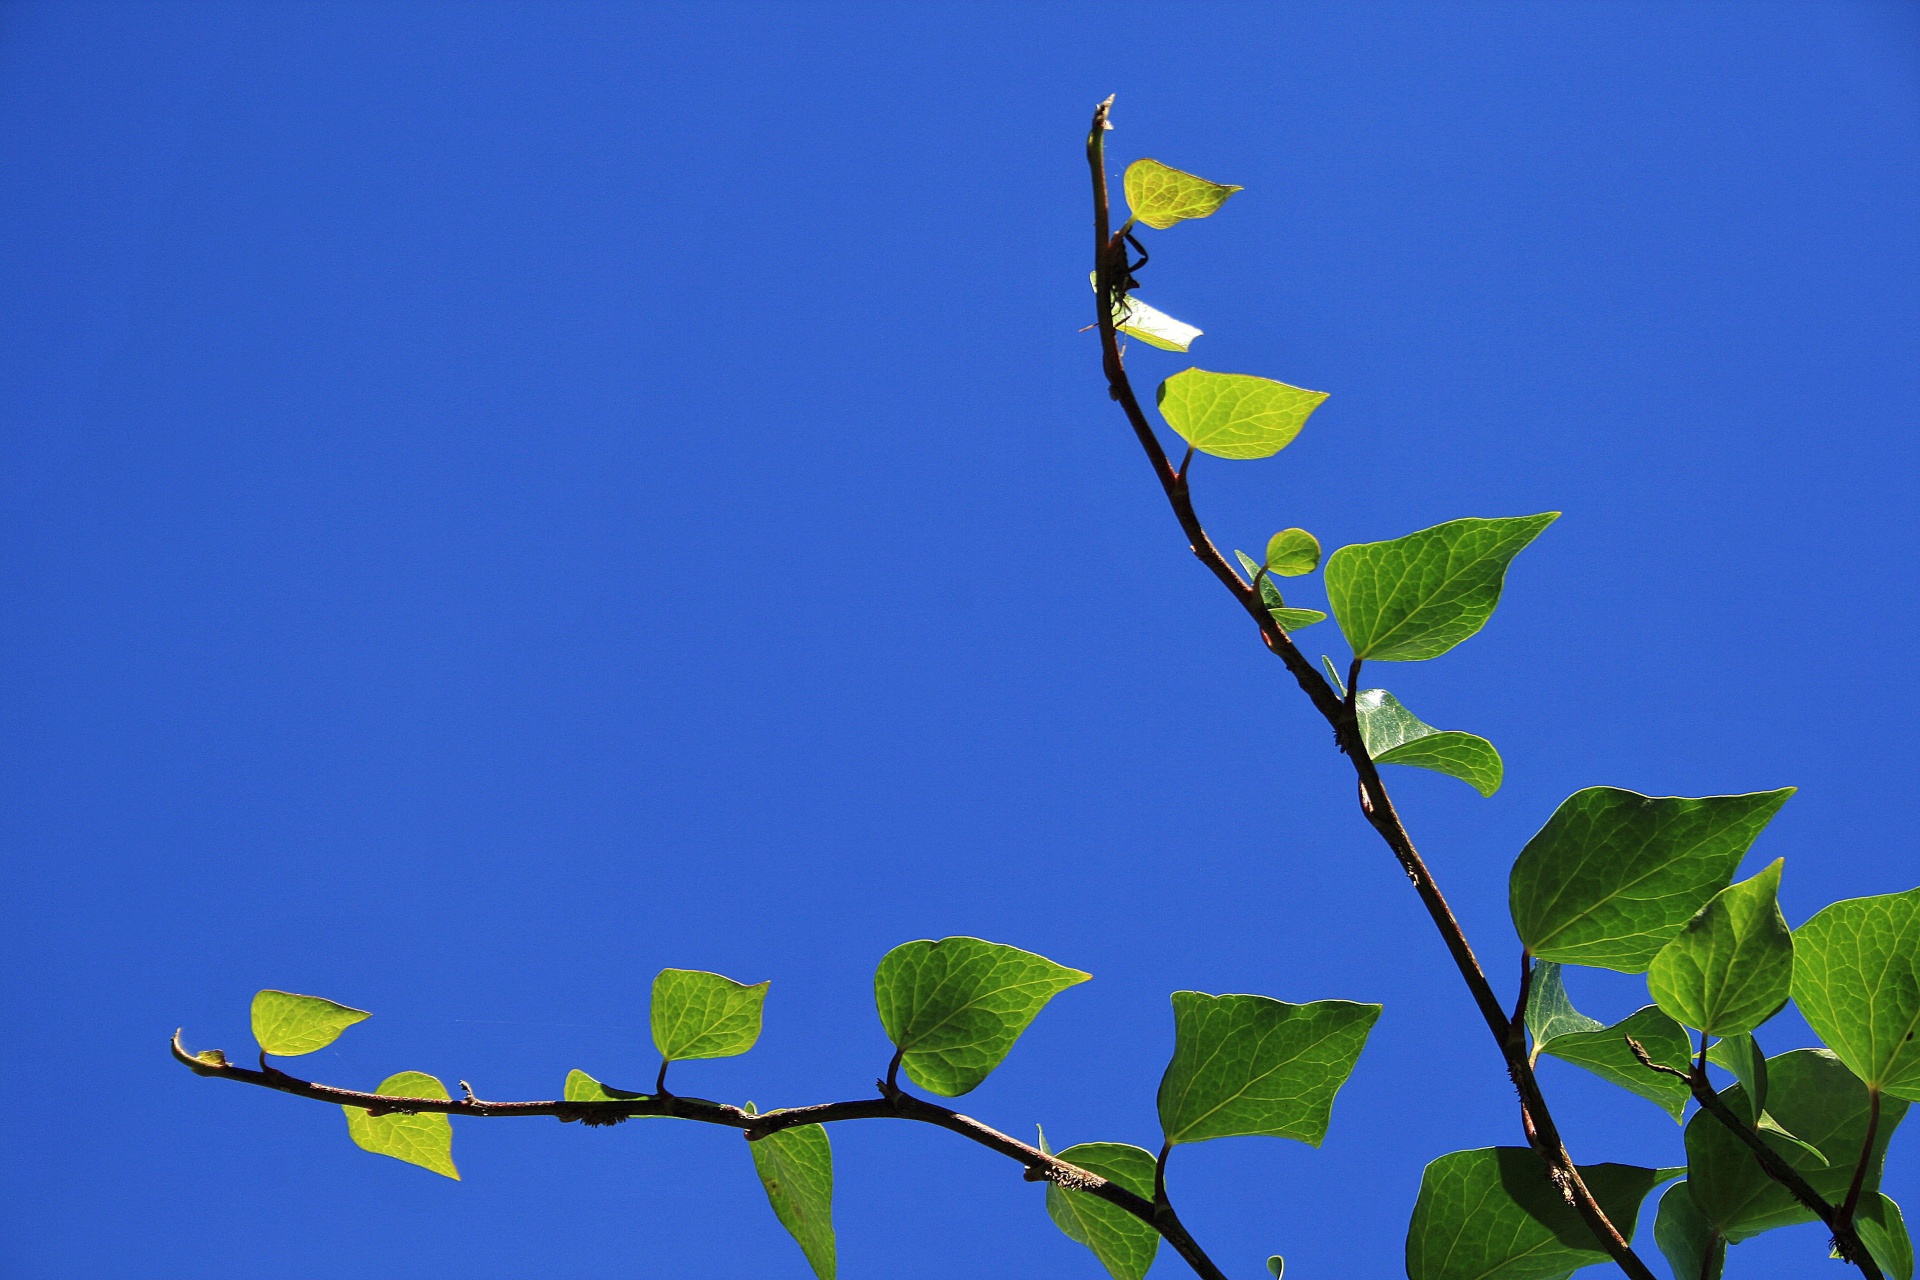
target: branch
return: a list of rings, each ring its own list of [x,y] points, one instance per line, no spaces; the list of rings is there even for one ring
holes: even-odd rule
[[[1176,1249],[1203,1280],[1226,1280],[1167,1205],[1158,1205],[1105,1178],[1021,1142],[978,1121],[894,1088],[877,1097],[755,1113],[711,1100],[659,1093],[614,1101],[488,1101],[469,1096],[458,1099],[398,1097],[356,1091],[299,1079],[263,1062],[259,1071],[225,1062],[224,1056],[199,1057],[187,1051],[177,1031],[170,1044],[173,1057],[197,1075],[221,1078],[323,1102],[364,1109],[373,1115],[431,1113],[472,1117],[548,1116],[593,1127],[612,1125],[634,1117],[670,1117],[734,1128],[752,1142],[789,1128],[859,1119],[902,1119],[934,1124],[1022,1163],[1027,1181],[1042,1181],[1085,1192],[1114,1205],[1151,1226]]]
[[[1114,322],[1115,305],[1123,301],[1128,284],[1123,237],[1112,235],[1103,155],[1111,99],[1097,107],[1086,147],[1093,185],[1096,240],[1095,273],[1102,360],[1111,398],[1121,405],[1194,553],[1253,619],[1267,648],[1280,658],[1313,704],[1330,725],[1359,777],[1362,810],[1413,884],[1496,1041],[1521,1101],[1524,1127],[1551,1178],[1595,1235],[1600,1245],[1632,1280],[1657,1280],[1608,1217],[1586,1185],[1558,1133],[1523,1047],[1515,1050],[1512,1025],[1457,920],[1400,819],[1362,739],[1351,697],[1343,701],[1300,651],[1210,539],[1193,506],[1186,474],[1173,468],[1132,387],[1123,363]]]

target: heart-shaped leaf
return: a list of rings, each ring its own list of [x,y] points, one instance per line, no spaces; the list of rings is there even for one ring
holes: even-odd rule
[[[256,993],[251,1006],[252,1029],[257,1042],[266,1053],[276,1056],[298,1056],[316,1051],[334,1042],[346,1028],[368,1018],[371,1014],[323,998],[267,989]]]
[[[818,1280],[834,1280],[837,1266],[836,1239],[832,1220],[833,1162],[829,1138],[823,1125],[813,1124],[784,1129],[748,1143],[754,1164],[775,1215],[799,1245]],[[754,1114],[752,1102],[745,1109]]]
[[[1862,1080],[1897,1097],[1920,1102],[1920,961],[1920,890],[1837,902],[1817,913],[1794,933],[1793,999],[1815,1032]]]
[[[1669,1187],[1660,1200],[1655,1226],[1655,1241],[1672,1268],[1676,1280],[1720,1280],[1725,1264],[1727,1241],[1701,1213],[1694,1202],[1686,1180]]]
[[[753,1047],[761,1033],[763,1004],[770,983],[742,984],[712,972],[666,969],[657,976],[652,991],[651,1028],[655,1045],[667,1061],[715,1058],[740,1055]]]
[[[1440,731],[1424,723],[1385,689],[1362,690],[1355,699],[1355,709],[1367,752],[1377,764],[1398,764],[1427,769],[1464,780],[1486,797],[1498,792],[1503,776],[1503,763],[1495,747],[1484,738],[1460,731]]]
[[[409,1114],[394,1112],[376,1116],[366,1109],[344,1106],[350,1137],[363,1149],[413,1164],[458,1181],[460,1176],[451,1156],[452,1133],[449,1117],[438,1112]],[[388,1077],[373,1091],[384,1097],[446,1100],[450,1097],[444,1085],[434,1075],[408,1070]]]
[[[1312,534],[1301,528],[1289,528],[1276,533],[1270,538],[1266,551],[1265,566],[1270,574],[1288,577],[1305,575],[1317,568],[1321,554],[1320,544]]]
[[[1070,1189],[1049,1181],[1045,1195],[1048,1214],[1065,1235],[1090,1249],[1115,1280],[1143,1280],[1155,1257],[1160,1238],[1155,1228],[1117,1207],[1085,1191]],[[1129,1144],[1097,1142],[1074,1145],[1057,1154],[1061,1158],[1149,1200],[1153,1198],[1156,1161],[1153,1153]]]
[[[1167,229],[1182,220],[1211,216],[1233,194],[1243,189],[1239,186],[1218,184],[1166,165],[1156,160],[1143,158],[1132,163],[1125,172],[1123,184],[1132,219],[1155,229]]]
[[[1543,1052],[1584,1069],[1661,1106],[1679,1123],[1691,1094],[1687,1083],[1670,1075],[1651,1071],[1638,1061],[1627,1044],[1629,1037],[1640,1043],[1654,1062],[1683,1071],[1690,1065],[1690,1044],[1684,1029],[1656,1006],[1646,1006],[1613,1026],[1590,1031],[1563,1033],[1541,1047]]]
[[[1228,459],[1254,459],[1272,456],[1294,440],[1313,411],[1327,398],[1327,393],[1306,390],[1273,380],[1247,375],[1214,373],[1192,367],[1165,380],[1158,389],[1158,406],[1166,422],[1188,443],[1201,452]]]
[[[1653,959],[1648,971],[1648,986],[1658,1006],[1682,1024],[1718,1037],[1749,1033],[1784,1006],[1790,991],[1794,961],[1794,941],[1776,899],[1784,859],[1777,859],[1757,875],[1723,890],[1698,911]]]

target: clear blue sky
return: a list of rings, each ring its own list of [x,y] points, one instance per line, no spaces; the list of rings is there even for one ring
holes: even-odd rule
[[[1091,105],[1117,91],[1115,161],[1146,154],[1246,188],[1217,218],[1154,237],[1147,297],[1207,330],[1192,360],[1333,392],[1298,443],[1274,461],[1197,466],[1199,502],[1230,546],[1303,524],[1332,547],[1473,514],[1568,513],[1518,564],[1492,626],[1444,660],[1374,672],[1428,720],[1493,738],[1510,780],[1494,800],[1416,770],[1394,777],[1410,821],[1504,990],[1517,964],[1504,893],[1512,855],[1566,793],[1599,782],[1670,795],[1801,787],[1748,863],[1786,856],[1786,913],[1916,884],[1915,447],[1920,376],[1920,9],[1912,5],[10,5],[0,17],[0,519],[4,519],[5,1059],[0,1258],[9,1277],[803,1277],[732,1134],[657,1121],[592,1132],[543,1121],[459,1123],[460,1185],[354,1149],[333,1109],[192,1077],[166,1058],[167,1034],[240,1053],[256,987],[318,992],[377,1013],[301,1068],[348,1086],[419,1068],[498,1097],[552,1097],[569,1067],[644,1086],[647,984],[663,965],[772,980],[764,1039],[748,1057],[685,1068],[686,1091],[768,1106],[863,1095],[886,1059],[869,974],[895,942],[967,932],[1032,948],[1096,976],[1059,998],[964,1109],[1022,1136],[1157,1143],[1152,1107],[1178,988],[1381,1001],[1387,1008],[1321,1149],[1251,1138],[1181,1149],[1171,1183],[1189,1222],[1236,1277],[1283,1252],[1292,1277],[1394,1277],[1421,1165],[1444,1150],[1520,1140],[1510,1087],[1413,895],[1361,820],[1326,731],[1187,552],[1097,374],[1082,139]],[[843,1276],[1099,1276],[1009,1164],[941,1132],[875,1122],[836,1131]],[[1545,1078],[1581,1160],[1677,1161],[1681,1134],[1653,1107],[1551,1063]],[[1735,1249],[1732,1275],[1797,1278],[1826,1268],[1820,1231],[1804,1227]],[[1643,1002],[1637,981],[1582,974],[1574,993],[1603,1017]],[[1920,1137],[1903,1135],[1887,1188],[1920,1208]],[[1137,349],[1145,386],[1188,362]],[[1810,1042],[1782,1018],[1768,1048]]]

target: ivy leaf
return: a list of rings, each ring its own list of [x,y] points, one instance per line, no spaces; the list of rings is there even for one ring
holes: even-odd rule
[[[1363,740],[1376,764],[1398,764],[1429,769],[1465,781],[1485,796],[1491,796],[1501,787],[1504,766],[1496,749],[1486,739],[1461,731],[1440,731],[1421,721],[1385,689],[1373,689],[1360,691],[1354,702]]]
[[[770,983],[742,984],[712,972],[665,968],[656,978],[652,990],[651,1027],[655,1045],[667,1061],[719,1058],[743,1054],[753,1047],[761,1033],[763,1004]]]
[[[584,1071],[574,1069],[569,1072],[564,1085],[563,1099],[572,1102],[603,1102],[628,1101],[650,1097],[651,1095],[626,1091],[606,1086]]]
[[[1319,1147],[1328,1127],[1335,1094],[1351,1073],[1382,1006],[1333,999],[1297,1005],[1256,995],[1212,995],[1183,990],[1172,995],[1177,1045],[1158,1092],[1158,1111],[1167,1143],[1179,1144],[1232,1136],[1263,1135],[1292,1138]]]
[[[1344,546],[1327,559],[1326,584],[1333,612],[1357,658],[1379,661],[1417,661],[1435,658],[1480,631],[1495,610],[1510,561],[1560,515],[1554,512],[1524,517],[1455,520],[1390,541]]]
[[[1813,1150],[1762,1130],[1764,1138],[1820,1195],[1837,1204],[1844,1199],[1864,1143],[1869,1116],[1868,1089],[1835,1055],[1824,1050],[1801,1049],[1768,1058],[1768,1110]],[[1693,1199],[1703,1216],[1733,1244],[1777,1227],[1816,1220],[1814,1215],[1763,1172],[1749,1148],[1713,1116],[1701,1110],[1687,1124],[1685,1137]],[[1867,1194],[1877,1190],[1888,1142],[1907,1110],[1906,1101],[1883,1098],[1880,1123],[1863,1187]],[[1737,1116],[1752,1115],[1743,1087],[1735,1083],[1720,1094]]]
[[[833,1164],[830,1142],[823,1125],[811,1124],[781,1130],[748,1143],[758,1175],[775,1215],[800,1246],[818,1280],[834,1280],[837,1265],[835,1233],[832,1222]],[[756,1114],[751,1101],[745,1108],[748,1114]]]
[[[1157,395],[1161,415],[1180,436],[1200,452],[1231,459],[1256,459],[1271,456],[1291,443],[1327,394],[1249,375],[1214,373],[1191,367],[1161,382]]]
[[[1767,1095],[1766,1059],[1752,1033],[1741,1033],[1721,1038],[1709,1046],[1707,1060],[1731,1072],[1743,1087],[1745,1097],[1764,1114]]]
[[[1268,611],[1282,629],[1291,632],[1326,620],[1328,615],[1316,610],[1301,608],[1273,608]]]
[[[1233,194],[1244,188],[1236,185],[1217,184],[1149,158],[1142,158],[1129,165],[1122,180],[1132,219],[1155,229],[1168,229],[1180,220],[1209,217]]]
[[[875,976],[875,998],[884,1029],[902,1055],[901,1065],[911,1081],[942,1096],[960,1096],[974,1088],[1003,1061],[1015,1041],[1055,994],[1092,976],[1023,950],[970,937],[952,937],[938,941],[919,940],[894,948],[881,961]]]
[[[1155,1257],[1160,1237],[1153,1227],[1119,1208],[1084,1191],[1069,1189],[1049,1181],[1046,1192],[1047,1211],[1056,1225],[1071,1239],[1089,1248],[1116,1280],[1143,1280]],[[1153,1153],[1129,1144],[1095,1142],[1078,1144],[1058,1153],[1059,1158],[1085,1169],[1149,1200],[1153,1198],[1156,1161]]]
[[[1312,534],[1301,528],[1289,528],[1274,534],[1267,545],[1265,564],[1270,574],[1288,577],[1305,575],[1317,568],[1321,554],[1320,544]]]
[[[334,1042],[345,1029],[371,1016],[367,1011],[351,1008],[323,998],[270,989],[258,991],[251,1004],[252,1031],[262,1050],[273,1056],[299,1056],[319,1050]]]
[[[1524,1022],[1533,1039],[1536,1054],[1557,1037],[1565,1034],[1598,1031],[1604,1026],[1601,1022],[1579,1012],[1574,1006],[1565,989],[1561,965],[1546,960],[1535,963],[1529,987]]]
[[[1724,1270],[1727,1242],[1695,1205],[1687,1181],[1681,1181],[1669,1188],[1660,1199],[1655,1226],[1655,1241],[1671,1267],[1677,1280],[1720,1280]]]
[[[460,1176],[451,1157],[452,1132],[449,1116],[439,1113],[402,1114],[397,1112],[376,1116],[364,1108],[343,1106],[352,1140],[365,1150],[414,1164],[458,1181]],[[408,1071],[389,1076],[373,1091],[384,1097],[448,1099],[450,1095],[439,1079],[422,1072]]]
[[[1912,1280],[1914,1272],[1914,1251],[1902,1213],[1898,1205],[1883,1193],[1862,1200],[1854,1224],[1857,1233],[1883,1271],[1894,1280]]]
[[[1267,1268],[1273,1280],[1281,1280],[1284,1272],[1284,1259],[1278,1255],[1268,1257]]]
[[[1117,330],[1164,350],[1187,352],[1193,339],[1203,335],[1202,330],[1178,320],[1130,295],[1118,299],[1113,309],[1113,322]],[[1097,293],[1099,288],[1097,272],[1089,274],[1090,282]]]
[[[1818,1036],[1868,1085],[1909,1101],[1920,1101],[1920,922],[1920,888],[1903,893],[1841,901],[1823,909],[1794,932],[1796,962],[1792,985],[1792,997]]]
[[[1409,1280],[1561,1280],[1578,1268],[1609,1258],[1584,1222],[1549,1181],[1542,1161],[1528,1148],[1498,1147],[1456,1152],[1438,1158],[1426,1167],[1407,1237],[1406,1268]],[[1582,1178],[1624,1236],[1631,1238],[1642,1201],[1652,1189],[1675,1172],[1608,1163],[1579,1167]]]
[[[1262,573],[1262,565],[1244,552],[1236,550],[1235,554],[1246,571],[1250,582],[1257,582],[1263,603],[1270,614],[1283,629],[1290,631],[1299,629],[1325,620],[1328,615],[1317,610],[1285,607],[1283,598],[1270,572]]]
[[[1691,1094],[1686,1081],[1648,1070],[1632,1054],[1626,1043],[1628,1036],[1639,1042],[1655,1062],[1685,1071],[1690,1064],[1690,1044],[1685,1030],[1658,1007],[1647,1005],[1611,1027],[1591,1031],[1563,1033],[1544,1045],[1543,1052],[1582,1068],[1663,1107],[1678,1124]]]
[[[1716,1036],[1749,1033],[1779,1011],[1788,998],[1793,974],[1794,940],[1776,900],[1784,859],[1777,859],[1758,874],[1721,891],[1694,915],[1652,960],[1648,972],[1648,986],[1657,1004],[1680,1023]]]
[[[1651,797],[1611,787],[1593,787],[1569,796],[1521,851],[1510,876],[1510,910],[1521,939],[1538,958],[1643,973],[1659,951],[1727,882],[1759,833],[1794,790],[1701,798]]]

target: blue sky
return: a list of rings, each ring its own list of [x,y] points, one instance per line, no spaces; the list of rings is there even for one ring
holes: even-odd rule
[[[1154,236],[1145,297],[1205,329],[1192,361],[1332,392],[1296,445],[1269,462],[1198,464],[1197,500],[1228,546],[1301,524],[1330,546],[1393,536],[1456,516],[1567,512],[1517,564],[1494,623],[1445,659],[1373,672],[1427,720],[1495,740],[1509,780],[1494,800],[1417,770],[1392,778],[1410,823],[1504,991],[1518,962],[1504,894],[1511,857],[1564,795],[1592,783],[1686,796],[1799,785],[1746,867],[1786,856],[1786,914],[1915,885],[1915,406],[1920,403],[1920,11],[1909,5],[11,5],[0,19],[0,520],[5,521],[3,958],[9,1016],[0,1255],[10,1276],[803,1277],[732,1134],[660,1121],[592,1132],[539,1120],[458,1124],[459,1184],[356,1150],[330,1108],[190,1077],[165,1057],[167,1034],[240,1053],[255,988],[317,991],[377,1015],[299,1068],[348,1086],[419,1068],[498,1097],[552,1097],[569,1068],[644,1086],[647,985],[667,965],[772,981],[763,1041],[746,1057],[685,1068],[684,1090],[765,1107],[864,1095],[888,1054],[871,1002],[871,967],[896,942],[966,932],[1031,948],[1096,976],[1058,998],[965,1109],[1018,1135],[1153,1144],[1173,989],[1378,1001],[1387,1007],[1320,1150],[1264,1138],[1183,1147],[1170,1175],[1183,1215],[1234,1276],[1285,1253],[1291,1276],[1394,1276],[1421,1166],[1444,1150],[1520,1141],[1510,1087],[1414,897],[1361,820],[1327,732],[1186,550],[1098,376],[1082,139],[1091,105],[1116,92],[1115,162],[1146,154],[1246,188],[1217,218]],[[1010,1166],[939,1131],[868,1122],[834,1132],[843,1276],[1098,1276]],[[1544,1079],[1581,1161],[1676,1162],[1681,1134],[1656,1108],[1550,1063]],[[1798,1277],[1824,1265],[1820,1231],[1801,1227],[1735,1249],[1730,1275]],[[1574,995],[1603,1017],[1644,1002],[1638,980],[1576,974]],[[1920,1157],[1896,1140],[1887,1190],[1915,1207]],[[1189,361],[1135,348],[1145,388]],[[1762,1033],[1770,1050],[1812,1041],[1787,1017]]]

